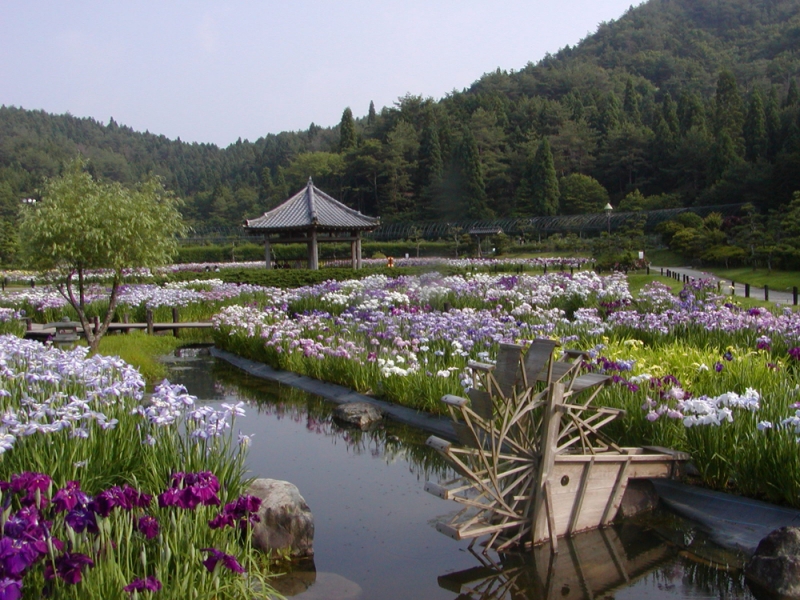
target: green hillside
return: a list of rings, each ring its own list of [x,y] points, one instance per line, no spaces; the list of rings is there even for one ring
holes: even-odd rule
[[[796,83],[800,72],[800,0],[652,0],[605,24],[575,47],[564,48],[520,69],[487,73],[467,88],[439,100],[410,95],[377,112],[366,98],[367,115],[357,118],[344,106],[341,125],[329,129],[311,124],[306,131],[270,133],[254,141],[240,140],[225,149],[205,144],[189,144],[116,124],[13,107],[0,107],[0,221],[12,223],[24,197],[34,196],[43,176],[56,174],[64,161],[80,153],[90,158],[94,176],[132,183],[151,171],[163,175],[166,185],[185,199],[184,216],[199,228],[236,226],[246,217],[256,216],[298,190],[311,175],[317,185],[360,211],[391,221],[530,216],[597,212],[609,201],[617,208],[644,209],[751,202],[763,215],[788,203],[800,185],[800,94]]]

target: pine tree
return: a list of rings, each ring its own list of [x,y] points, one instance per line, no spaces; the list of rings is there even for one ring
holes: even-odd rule
[[[339,148],[340,152],[345,152],[356,147],[357,143],[357,137],[353,115],[351,110],[348,106],[343,112],[340,124],[340,141]]]
[[[767,158],[771,161],[775,159],[780,148],[781,126],[777,92],[775,86],[772,86],[765,107],[765,122],[767,137]]]
[[[677,136],[680,131],[680,124],[678,116],[677,106],[668,91],[663,98],[661,109],[661,115],[670,131],[673,136]]]
[[[469,127],[464,127],[458,154],[458,160],[460,168],[465,212],[464,216],[470,219],[482,220],[491,218],[493,215],[487,204],[487,199],[480,160],[476,141]]]
[[[743,126],[744,116],[741,97],[735,77],[730,71],[724,70],[719,75],[714,103],[714,133],[718,140],[723,132],[729,137],[737,156],[742,156],[744,152]]]
[[[289,190],[285,179],[284,170],[281,166],[278,166],[276,170],[276,174],[273,187],[274,191],[274,198],[277,197],[278,201],[274,204],[279,204],[289,198]]]
[[[681,135],[686,135],[693,127],[701,131],[705,130],[705,113],[703,105],[701,101],[697,95],[686,92],[681,92],[678,103],[678,116]]]
[[[786,97],[783,106],[784,108],[789,107],[793,107],[797,105],[800,100],[800,91],[799,93],[796,80],[793,77],[790,81]]]
[[[641,115],[639,106],[640,102],[640,97],[633,87],[632,79],[628,78],[624,92],[623,101],[623,110],[628,120],[633,123],[638,125],[641,124]]]
[[[377,118],[374,102],[370,101],[368,113],[367,118],[367,126],[371,128],[376,124]]]
[[[442,178],[443,164],[438,128],[433,111],[429,108],[426,112],[422,130],[418,157],[417,188],[421,194],[429,186],[438,182]]]
[[[765,158],[767,154],[768,142],[766,122],[762,97],[760,92],[757,87],[752,93],[744,125],[743,131],[745,142],[745,160],[753,162],[760,158]]]
[[[712,149],[710,164],[710,172],[712,181],[719,181],[723,176],[727,169],[739,161],[739,157],[734,146],[734,144],[727,132],[723,130],[717,137]]]
[[[559,202],[559,188],[553,158],[547,138],[542,138],[533,161],[530,177],[532,209],[535,215],[551,216],[557,214]]]

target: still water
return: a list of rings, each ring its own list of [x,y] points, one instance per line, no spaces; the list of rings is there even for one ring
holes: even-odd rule
[[[552,556],[546,547],[518,554],[484,556],[468,550],[468,543],[451,540],[435,530],[435,522],[455,510],[456,505],[423,492],[424,481],[450,476],[437,454],[424,445],[427,434],[391,422],[369,433],[340,428],[331,418],[332,404],[303,392],[254,378],[201,352],[183,351],[181,356],[168,359],[170,381],[183,384],[204,403],[247,402],[247,415],[237,421],[236,428],[253,437],[247,463],[252,476],[287,480],[297,485],[315,517],[314,560],[275,584],[280,591],[299,600],[366,600],[421,599],[425,600],[582,599],[753,598],[741,573],[742,557],[717,548],[690,524],[664,511],[608,529],[579,535],[559,545],[560,553]]]

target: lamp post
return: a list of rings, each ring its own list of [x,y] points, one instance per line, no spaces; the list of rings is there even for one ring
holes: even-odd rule
[[[610,234],[611,222],[611,214],[613,210],[612,204],[608,203],[607,203],[604,208],[606,214],[607,228],[607,232],[609,236]]]

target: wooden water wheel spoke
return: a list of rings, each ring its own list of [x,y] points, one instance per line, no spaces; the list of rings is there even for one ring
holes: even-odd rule
[[[624,412],[596,406],[592,403],[602,387],[611,380],[608,376],[581,372],[585,352],[567,351],[563,360],[554,360],[552,354],[556,343],[551,340],[536,340],[526,351],[519,345],[501,344],[496,365],[471,362],[473,385],[466,398],[446,396],[442,399],[448,406],[461,447],[432,436],[427,443],[442,455],[460,476],[440,484],[427,483],[425,489],[432,494],[458,502],[464,508],[446,522],[436,526],[438,530],[456,539],[472,538],[471,547],[479,537],[488,537],[486,547],[501,550],[530,541],[537,543],[550,539],[554,550],[558,536],[607,523],[612,518],[627,483],[627,468],[619,471],[610,497],[602,510],[602,522],[595,520],[596,506],[582,511],[582,506],[598,502],[608,492],[607,471],[612,465],[637,463],[630,472],[659,474],[671,470],[663,464],[677,458],[665,452],[648,456],[622,449],[600,430]],[[569,485],[571,477],[578,477],[579,485]],[[584,468],[588,455],[592,455],[591,462]]]

